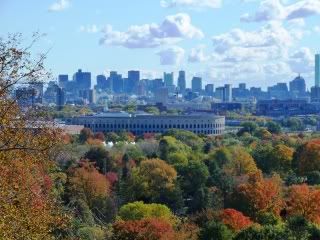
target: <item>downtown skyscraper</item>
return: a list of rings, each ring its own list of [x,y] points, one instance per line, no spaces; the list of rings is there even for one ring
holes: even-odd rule
[[[320,87],[320,54],[316,54],[315,57],[315,85],[316,87]]]

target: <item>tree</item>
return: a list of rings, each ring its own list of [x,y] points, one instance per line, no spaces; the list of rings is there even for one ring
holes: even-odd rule
[[[112,217],[113,211],[109,197],[110,197],[110,184],[105,176],[99,173],[99,171],[95,168],[93,164],[87,161],[82,161],[78,167],[71,168],[69,171],[68,184],[68,193],[69,201],[79,209],[79,215],[83,219],[93,218],[89,215],[94,214],[102,220],[107,221]]]
[[[277,144],[279,145],[276,145],[270,155],[271,165],[271,169],[276,171],[285,173],[289,171],[291,168],[294,151],[294,149],[282,144]]]
[[[148,160],[145,160],[141,162],[140,166],[132,170],[131,176],[129,180],[129,187],[128,192],[134,200],[145,200],[157,202],[161,202],[160,199],[165,195],[175,190],[176,179],[177,177],[177,173],[175,169],[162,160],[158,159],[152,159]]]
[[[187,165],[181,166],[179,170],[180,178],[179,180],[185,199],[188,199],[188,203],[186,204],[188,207],[190,212],[194,212],[199,211],[208,207],[208,189],[206,185],[209,176],[209,172],[207,166],[203,163],[199,161],[190,161]]]
[[[212,222],[207,223],[204,228],[200,231],[199,238],[201,240],[228,240],[232,239],[233,235],[232,231],[225,225],[219,222],[214,221],[210,221]]]
[[[312,171],[320,171],[320,139],[313,139],[300,146],[296,151],[294,155],[293,164],[297,171],[300,175],[304,175]]]
[[[271,133],[276,134],[280,134],[281,132],[281,126],[277,123],[272,121],[268,121],[270,122],[267,122],[266,126],[268,131]]]
[[[250,219],[250,218],[245,216],[240,212],[234,209],[225,209],[220,213],[219,217],[223,223],[229,227],[233,230],[237,232],[242,230],[252,225],[253,223]]]
[[[139,220],[147,218],[160,218],[172,223],[174,223],[175,219],[174,215],[173,214],[170,209],[166,206],[165,205],[152,203],[153,204],[146,204],[142,202],[132,202],[134,203],[129,203],[121,207],[119,211],[118,215],[120,219],[125,221],[132,220]]]
[[[319,225],[320,221],[320,208],[319,204],[320,198],[320,190],[312,188],[305,184],[301,185],[294,185],[289,188],[289,192],[287,202],[287,210],[289,215],[298,216],[303,216],[308,220]]]
[[[270,178],[263,178],[261,171],[257,171],[257,172],[250,174],[248,182],[240,185],[237,190],[241,197],[243,197],[248,207],[248,212],[250,216],[254,216],[260,212],[271,212],[279,216],[280,211],[283,207],[281,180],[279,176],[275,175]]]
[[[94,135],[92,131],[90,130],[92,129],[87,128],[83,128],[80,132],[79,139],[80,143],[84,143],[90,139],[94,137]]]
[[[164,160],[168,160],[169,154],[172,154],[178,152],[182,152],[186,154],[187,154],[191,152],[191,148],[180,141],[171,136],[163,136],[159,143],[160,158]]]
[[[106,173],[115,169],[116,168],[115,163],[111,158],[108,151],[103,147],[101,146],[92,146],[89,151],[84,155],[84,159],[87,159],[91,161],[92,162],[94,162],[99,169],[100,172],[105,174]]]
[[[117,240],[175,240],[174,232],[173,228],[170,223],[169,223],[164,220],[155,218],[149,219],[136,220],[122,221],[117,221],[113,226],[114,235],[112,239]]]
[[[256,172],[258,170],[254,160],[249,153],[245,151],[246,150],[240,147],[236,147],[232,149],[232,159],[229,163],[224,166],[225,171],[230,174],[237,176],[239,176],[247,174]]]
[[[34,107],[22,110],[17,103],[20,97],[12,97],[12,90],[24,81],[33,84],[38,84],[49,76],[44,68],[45,54],[39,54],[39,57],[34,57],[30,52],[35,43],[41,36],[35,35],[30,45],[26,47],[22,46],[23,40],[21,34],[14,34],[5,39],[0,37],[0,124],[1,128],[0,137],[0,239],[53,239],[59,235],[66,238],[66,231],[70,218],[62,209],[58,200],[53,193],[56,186],[50,174],[56,172],[55,164],[51,158],[51,153],[59,143],[61,139],[60,131],[53,129],[54,125],[49,122],[43,123],[47,118],[45,114]]]
[[[255,122],[249,121],[248,122],[244,122],[240,125],[243,127],[239,130],[238,135],[240,135],[240,136],[244,133],[246,132],[251,134],[251,136],[254,132],[255,131],[257,130],[258,126]]]

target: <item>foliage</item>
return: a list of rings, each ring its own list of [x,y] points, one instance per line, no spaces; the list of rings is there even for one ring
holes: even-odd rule
[[[274,215],[279,215],[283,205],[281,181],[280,177],[275,175],[270,178],[263,178],[262,173],[259,171],[249,175],[248,183],[241,184],[237,190],[242,197],[244,198],[248,205],[248,212],[250,216],[254,216],[260,212],[270,212],[276,214]]]
[[[224,209],[220,214],[219,218],[220,218],[222,222],[233,230],[238,232],[248,227],[253,224],[249,217],[244,216],[242,213],[234,209]]]
[[[226,226],[220,222],[212,221],[208,223],[207,223],[204,228],[200,231],[199,238],[201,240],[228,240],[232,239],[233,234],[231,230]]]
[[[304,175],[312,171],[319,171],[320,169],[320,140],[318,139],[314,139],[307,142],[298,148],[294,155],[293,164],[297,171],[300,175]]]
[[[138,220],[120,221],[116,222],[113,227],[114,231],[114,234],[112,239],[117,240],[170,240],[174,240],[174,232],[173,228],[170,223],[166,222],[165,220],[159,219],[141,219],[143,220]]]
[[[174,219],[174,215],[173,214],[167,206],[160,204],[145,204],[142,202],[132,202],[134,203],[129,203],[121,207],[119,211],[118,215],[120,219],[125,221],[132,220],[140,220],[146,218],[160,218],[165,220],[171,223]]]
[[[319,224],[320,222],[320,207],[318,203],[319,203],[320,199],[320,190],[318,189],[314,189],[305,184],[301,184],[303,185],[294,185],[290,187],[287,202],[287,208],[289,215],[297,216],[298,215],[305,217],[308,220],[315,223]]]

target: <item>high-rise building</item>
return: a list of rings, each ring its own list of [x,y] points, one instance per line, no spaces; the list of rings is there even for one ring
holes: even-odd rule
[[[244,90],[246,90],[246,83],[239,83],[239,89]]]
[[[306,84],[304,78],[303,78],[299,75],[293,80],[289,83],[289,87],[290,95],[293,97],[303,97],[306,93]]]
[[[57,90],[56,95],[56,104],[58,108],[58,109],[62,109],[62,108],[65,104],[65,93],[63,89],[64,88],[59,87],[55,90]]]
[[[108,88],[108,84],[106,83],[108,83],[106,77],[103,75],[97,75],[96,79],[97,81],[97,86],[96,84],[97,89],[99,89],[104,90]]]
[[[164,81],[164,85],[167,87],[175,85],[174,84],[174,74],[173,72],[171,73],[164,73],[164,79],[163,77]]]
[[[65,88],[69,80],[68,79],[68,75],[64,74],[62,74],[58,76],[58,83],[59,87],[64,88]]]
[[[119,74],[115,71],[111,71],[110,74],[110,80],[113,92],[118,93],[122,93],[124,88],[124,84],[123,80],[122,75]]]
[[[178,84],[179,91],[184,92],[186,88],[186,76],[185,71],[179,71],[178,81],[177,86]]]
[[[131,70],[133,71],[128,71],[128,78],[126,86],[126,91],[129,93],[137,92],[138,84],[139,86],[140,76],[140,71],[135,71]]]
[[[200,77],[193,77],[192,82],[192,91],[195,92],[201,92],[202,90],[202,78]]]
[[[225,84],[224,87],[225,91],[224,89],[225,93],[224,91],[224,97],[223,101],[226,102],[232,102],[232,88],[231,84]]]
[[[320,87],[320,54],[316,54],[315,57],[315,87]]]
[[[91,73],[89,72],[82,72],[81,68],[80,70],[79,68],[78,72],[77,72],[73,75],[73,79],[76,83],[78,89],[90,89],[91,87]]]
[[[218,100],[219,99],[224,102],[232,102],[232,88],[231,84],[226,84],[222,87],[220,87],[216,88],[215,96]]]
[[[207,84],[205,87],[205,91],[208,96],[212,96],[214,92],[214,85],[212,84]]]
[[[159,88],[155,93],[155,102],[158,103],[167,104],[168,98],[168,96],[169,92],[167,87],[161,87],[163,88]]]

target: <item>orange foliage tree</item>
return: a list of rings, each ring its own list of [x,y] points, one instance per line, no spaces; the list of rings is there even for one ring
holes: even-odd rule
[[[124,221],[120,221],[116,222],[113,226],[114,234],[113,239],[116,240],[174,240],[175,238],[174,230],[171,224],[162,219],[152,218],[150,219],[134,220]]]
[[[235,231],[240,231],[252,225],[253,223],[250,219],[250,218],[245,216],[240,212],[234,209],[225,209],[220,213],[219,217],[224,224],[228,226]]]
[[[79,167],[71,169],[69,176],[69,189],[71,193],[75,196],[79,196],[87,202],[90,207],[93,207],[94,200],[99,199],[107,198],[109,196],[110,188],[110,184],[106,177],[97,170],[93,164],[87,161],[82,161]]]
[[[287,206],[288,214],[291,215],[299,215],[304,217],[310,221],[311,221],[317,224],[320,224],[320,190],[308,186],[308,185],[304,184],[302,185],[294,185],[289,188],[289,192],[287,202]]]
[[[30,49],[40,36],[35,36],[30,46],[26,47],[21,46],[22,38],[20,34],[9,35],[7,40],[0,38],[0,124],[1,128],[0,137],[0,239],[53,239],[58,237],[54,234],[62,235],[67,226],[68,218],[61,210],[59,201],[55,197],[52,190],[54,183],[50,176],[55,172],[55,165],[51,158],[53,149],[58,143],[60,134],[48,122],[44,124],[45,116],[34,108],[28,108],[21,110],[17,103],[19,99],[11,97],[11,89],[24,80],[32,84],[37,84],[47,75],[42,64],[46,55],[42,55],[37,59],[33,59],[30,53]]]
[[[245,201],[248,205],[249,211],[252,216],[259,212],[271,212],[278,215],[283,207],[282,191],[281,182],[281,178],[277,175],[272,176],[274,177],[268,178],[264,178],[260,170],[255,173],[251,174],[250,173],[248,182],[240,185],[237,190],[239,194],[243,197]]]
[[[313,139],[298,148],[294,156],[294,161],[293,163],[297,170],[299,174],[303,175],[308,173],[312,171],[320,171],[320,139]]]

